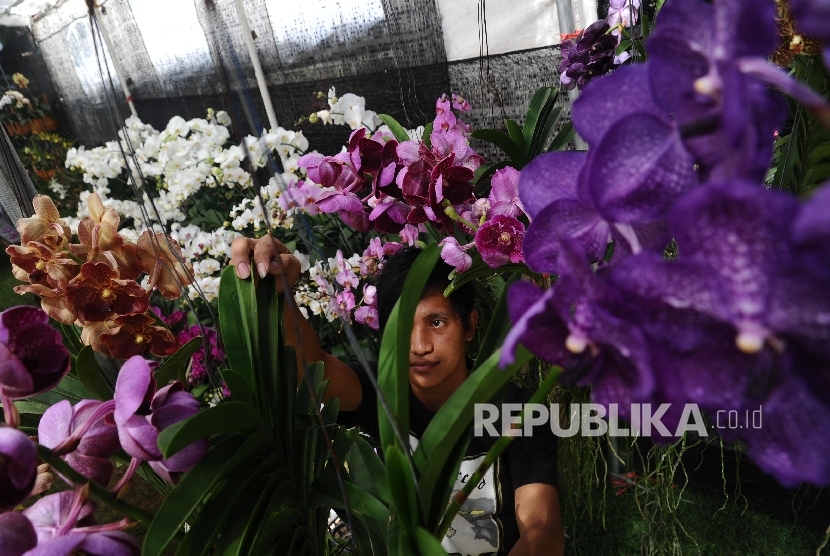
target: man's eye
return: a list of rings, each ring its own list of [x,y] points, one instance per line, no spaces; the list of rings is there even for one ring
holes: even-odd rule
[[[432,321],[432,326],[437,327],[441,327],[439,326],[443,325],[443,321],[438,319],[436,319]]]

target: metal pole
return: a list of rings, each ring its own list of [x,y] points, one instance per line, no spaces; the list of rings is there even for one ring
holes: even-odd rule
[[[242,34],[245,40],[246,46],[253,65],[256,79],[262,98],[271,129],[276,129],[278,126],[277,120],[267,88],[267,84],[265,78],[260,62],[242,0],[235,0],[235,4],[238,16],[242,29]]]
[[[572,4],[571,0],[556,0],[557,14],[557,18],[559,23],[560,33],[563,36],[575,32],[574,16]],[[587,150],[589,145],[577,134],[574,138],[574,143],[576,150]],[[568,92],[569,102],[572,107],[574,101],[579,97],[579,90],[575,88]]]
[[[137,112],[134,105],[132,96],[126,81],[123,69],[118,59],[110,37],[109,32],[103,17],[104,13],[100,6],[96,5],[97,18],[102,36],[109,52],[116,73],[119,79],[127,103],[133,117],[138,118]]]

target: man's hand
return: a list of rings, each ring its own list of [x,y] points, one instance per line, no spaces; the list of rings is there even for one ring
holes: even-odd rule
[[[330,381],[323,398],[323,402],[335,396],[339,398],[341,411],[355,411],[362,401],[362,388],[359,380],[353,371],[344,363],[324,351],[316,334],[301,313],[296,303],[288,303],[283,318],[286,345],[292,345],[297,351],[298,384],[302,384],[303,374],[309,364],[316,361],[324,361],[324,380]],[[242,279],[249,278],[251,271],[249,264],[253,252],[253,263],[260,278],[270,273],[276,277],[276,288],[278,293],[290,292],[298,280],[301,273],[301,263],[281,242],[270,236],[265,236],[259,239],[252,239],[239,236],[233,241],[231,262],[236,268],[237,276]]]
[[[235,266],[238,277],[242,279],[248,278],[251,273],[249,263],[253,252],[253,263],[260,277],[265,277],[268,273],[276,276],[276,286],[279,293],[291,290],[299,278],[301,271],[300,261],[288,251],[287,247],[272,236],[268,235],[258,239],[253,239],[240,236],[234,239],[232,246],[232,254],[230,264]]]

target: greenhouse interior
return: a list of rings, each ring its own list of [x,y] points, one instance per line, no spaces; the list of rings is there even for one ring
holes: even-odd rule
[[[830,555],[830,368],[830,2],[822,0],[0,0],[0,239],[3,249],[0,300],[0,556],[313,555],[401,556],[476,555]]]

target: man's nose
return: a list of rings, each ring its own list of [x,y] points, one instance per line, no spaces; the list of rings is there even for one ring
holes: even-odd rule
[[[410,350],[414,355],[422,356],[431,353],[433,349],[432,343],[426,330],[416,324],[413,328],[410,341]]]

